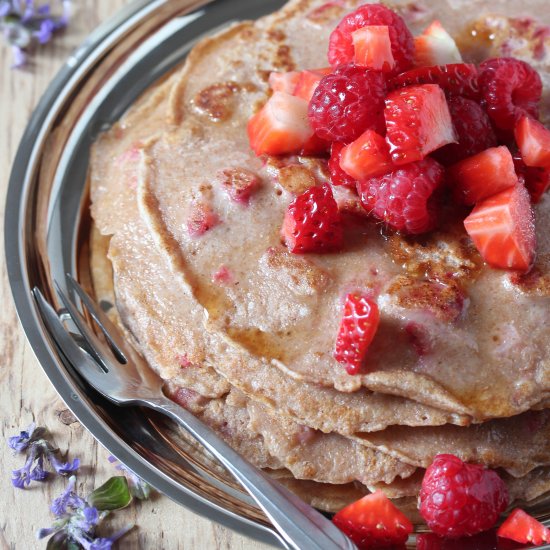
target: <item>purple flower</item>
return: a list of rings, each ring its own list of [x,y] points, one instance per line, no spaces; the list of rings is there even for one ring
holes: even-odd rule
[[[37,38],[38,42],[41,44],[45,44],[49,42],[52,38],[53,34],[56,29],[54,21],[47,18],[41,21],[39,30],[34,32],[33,36]]]
[[[58,459],[55,454],[50,452],[48,455],[48,460],[55,470],[59,475],[67,475],[76,472],[80,466],[80,460],[77,458],[70,462],[63,462]]]
[[[134,526],[133,525],[129,525],[124,528],[109,537],[105,538],[98,538],[92,541],[88,549],[91,550],[110,550],[115,542],[122,537],[128,533]]]
[[[51,509],[55,516],[59,518],[72,511],[85,508],[86,504],[85,500],[78,496],[74,491],[76,483],[76,476],[70,476],[68,484],[64,492],[52,502]]]
[[[10,437],[8,439],[8,444],[11,449],[18,453],[20,453],[26,450],[33,439],[35,439],[36,425],[34,422],[25,430],[21,431],[19,435]],[[39,435],[40,437],[44,434],[41,431]]]
[[[0,18],[4,17],[10,14],[11,10],[11,2],[4,0],[0,2]]]

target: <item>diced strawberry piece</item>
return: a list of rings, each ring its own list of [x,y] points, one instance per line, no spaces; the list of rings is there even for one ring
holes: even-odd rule
[[[394,548],[404,544],[413,530],[413,526],[409,519],[389,500],[381,490],[377,491],[364,497],[341,510],[333,518],[333,522],[341,530],[358,546],[359,550],[386,547]]]
[[[341,151],[340,160],[340,166],[348,175],[357,180],[364,180],[374,176],[379,176],[391,171],[394,168],[389,151],[389,147],[385,139],[373,130],[368,130],[356,140],[347,146]]]
[[[346,296],[343,315],[336,341],[334,357],[339,363],[343,364],[350,375],[358,374],[362,371],[368,349],[377,331],[380,317],[377,304],[366,296],[358,293],[351,293]]]
[[[464,224],[467,231],[484,260],[489,264],[497,268],[527,271],[531,268],[535,257],[536,241],[534,218],[534,213],[531,206],[528,192],[521,183],[513,187],[501,192],[477,204],[471,214],[465,219]]]
[[[258,175],[251,171],[243,168],[230,168],[232,169],[227,169],[222,172],[222,184],[229,197],[234,201],[243,204],[248,204],[253,193],[255,193],[262,183]]]
[[[284,92],[292,95],[294,93],[300,77],[301,72],[295,71],[290,71],[288,72],[271,72],[268,82],[271,89],[275,92]]]
[[[399,165],[406,164],[422,159],[435,150],[447,144],[458,142],[455,133],[446,99],[442,89],[436,84],[425,84],[397,90],[388,95],[385,101],[385,109],[384,114],[386,122],[387,134],[386,139],[390,146],[391,157],[394,164]]]
[[[309,140],[305,143],[300,151],[300,155],[305,156],[323,156],[327,154],[330,150],[331,144],[329,141],[323,139],[314,133]]]
[[[459,95],[475,100],[479,99],[480,91],[478,80],[478,71],[475,65],[460,63],[417,68],[403,73],[390,80],[388,88],[393,89],[429,83],[437,84],[444,90],[447,95]]]
[[[324,69],[307,70],[300,73],[293,95],[301,98],[310,101],[321,79],[332,72],[332,68],[322,68]]]
[[[415,65],[418,67],[462,63],[462,58],[455,41],[444,28],[440,22],[436,20],[423,32],[422,35],[414,39],[415,47]]]
[[[499,528],[496,534],[500,537],[510,539],[520,543],[538,545],[545,543],[550,542],[550,530],[541,523],[522,510],[518,508],[513,511]]]
[[[218,216],[210,204],[203,202],[197,202],[192,205],[187,222],[187,227],[189,235],[194,239],[203,235],[208,231],[220,223],[219,217]]]
[[[321,186],[314,186],[298,196],[291,202],[285,215],[282,230],[282,236],[285,243],[291,252],[298,254],[312,252],[330,252],[340,249],[343,243],[343,229],[341,217],[330,186],[325,184]]]
[[[276,155],[299,152],[313,135],[314,133],[308,119],[308,102],[284,92],[275,92],[260,111],[249,120],[247,130],[251,148],[259,156],[263,154]]]
[[[454,185],[455,197],[461,202],[468,205],[473,205],[482,200],[514,186],[518,183],[518,178],[516,173],[512,156],[508,148],[504,146],[490,148],[461,161],[449,168],[448,174]]]
[[[523,160],[527,166],[535,167],[550,168],[550,131],[543,125],[539,122],[529,117],[524,116],[517,124],[515,130],[515,138],[522,155]]]
[[[394,70],[396,64],[392,53],[390,36],[388,26],[365,26],[353,32],[352,37],[354,48],[354,64],[385,72],[390,72]]]

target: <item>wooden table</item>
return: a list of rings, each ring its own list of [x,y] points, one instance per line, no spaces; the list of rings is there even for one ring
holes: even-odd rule
[[[43,484],[34,483],[25,491],[11,488],[10,471],[23,465],[23,456],[13,456],[4,440],[34,421],[49,428],[57,445],[63,450],[68,450],[70,458],[79,457],[83,465],[78,476],[79,493],[85,495],[117,472],[107,459],[108,454],[78,422],[59,398],[37,362],[20,326],[15,311],[4,265],[4,253],[2,249],[0,289],[0,402],[2,439],[0,448],[0,550],[45,548],[45,542],[36,542],[36,530],[50,525],[53,517],[49,510],[50,502],[65,488],[65,480],[59,478]],[[5,196],[11,167],[19,141],[31,114],[46,87],[72,49],[80,43],[91,30],[125,4],[125,0],[95,0],[91,2],[74,2],[76,12],[67,32],[39,50],[32,60],[32,65],[23,70],[11,70],[12,61],[10,49],[0,42],[0,121],[2,128],[0,135],[0,195]],[[138,503],[114,515],[112,528],[132,522],[138,526],[119,543],[119,548],[139,548],[160,550],[179,549],[260,549],[269,547],[254,542],[200,517],[158,494],[149,501]],[[2,232],[4,225],[4,203],[2,199],[0,218]]]

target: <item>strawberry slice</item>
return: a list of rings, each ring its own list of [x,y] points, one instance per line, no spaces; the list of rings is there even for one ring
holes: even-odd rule
[[[365,132],[356,140],[347,146],[341,151],[340,158],[340,167],[350,176],[356,180],[363,180],[382,175],[393,170],[394,168],[389,151],[389,147],[385,139],[374,131],[369,129]]]
[[[314,134],[308,118],[308,102],[284,92],[274,92],[262,109],[249,120],[247,130],[251,147],[258,157],[263,154],[276,155],[299,152]]]
[[[285,215],[282,230],[282,236],[285,243],[291,252],[296,254],[312,252],[329,252],[339,250],[343,243],[343,229],[341,217],[330,186],[325,184],[320,186],[314,186],[296,197],[290,204]]]
[[[480,92],[478,82],[478,71],[475,65],[461,63],[459,64],[449,64],[418,68],[403,73],[392,79],[389,84],[389,89],[394,89],[409,86],[431,83],[437,84],[449,95],[458,95],[473,99],[479,99]]]
[[[324,68],[320,69],[302,71],[299,76],[293,95],[301,98],[310,101],[321,79],[332,72],[332,68]]]
[[[269,78],[268,82],[270,87],[274,92],[278,91],[287,93],[292,95],[294,93],[300,77],[301,72],[293,71],[288,72],[271,72]]]
[[[517,124],[515,128],[515,138],[521,152],[523,160],[527,166],[535,167],[550,168],[550,131],[543,125],[539,122],[531,118],[524,116]]]
[[[420,67],[439,65],[462,63],[462,58],[455,41],[438,20],[435,20],[423,33],[422,35],[414,39],[415,49],[415,66]]]
[[[477,204],[471,214],[465,219],[464,224],[467,231],[484,260],[489,264],[498,268],[528,271],[534,262],[536,243],[534,213],[531,206],[528,192],[520,182],[514,187],[501,192]]]
[[[366,26],[357,30],[352,33],[352,39],[354,47],[354,61],[356,65],[362,66],[384,72],[390,72],[394,70],[396,63],[392,53],[390,36],[388,26]]]
[[[360,550],[384,547],[398,547],[406,542],[413,529],[412,523],[385,495],[381,490],[377,491],[364,497],[341,510],[333,518],[333,522],[341,530],[357,545]]]
[[[540,202],[543,196],[550,188],[550,169],[535,167],[530,167],[525,164],[519,152],[516,152],[513,156],[516,173],[517,173],[519,178],[525,185],[531,197],[532,204],[536,204]]]
[[[482,200],[518,184],[518,178],[515,170],[513,158],[508,148],[503,146],[489,148],[457,163],[449,168],[448,174],[454,186],[455,196],[458,201],[468,205],[472,205]]]
[[[550,542],[550,530],[541,523],[522,510],[518,508],[512,512],[496,532],[499,537],[510,539],[514,541],[526,544],[540,545],[544,543]]]
[[[343,315],[336,341],[334,356],[339,363],[343,364],[350,375],[359,374],[362,370],[368,348],[373,339],[378,328],[380,316],[377,304],[365,295],[357,293],[351,293],[346,296]]]
[[[390,146],[391,157],[394,164],[401,165],[421,160],[433,151],[447,144],[457,142],[452,120],[443,90],[438,85],[432,84],[419,85],[397,90],[389,94],[385,101],[385,116],[387,132],[386,140]]]

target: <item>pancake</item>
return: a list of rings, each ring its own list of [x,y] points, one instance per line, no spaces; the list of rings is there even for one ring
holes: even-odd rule
[[[279,12],[254,23],[240,23],[196,45],[184,66],[146,93],[112,129],[101,136],[92,151],[91,172],[92,214],[99,233],[94,235],[92,260],[97,296],[117,305],[110,313],[120,318],[130,340],[159,374],[169,382],[173,397],[221,434],[235,448],[261,468],[296,478],[284,482],[325,511],[341,508],[343,503],[380,486],[407,509],[412,508],[424,469],[439,452],[452,452],[464,459],[500,469],[515,499],[533,500],[549,489],[548,411],[524,413],[531,408],[545,409],[550,402],[550,243],[544,240],[550,224],[550,201],[547,197],[538,207],[539,260],[534,271],[524,278],[486,268],[465,237],[458,220],[448,219],[441,229],[422,240],[383,235],[376,223],[349,224],[346,249],[337,255],[294,256],[281,246],[279,232],[284,213],[297,186],[314,184],[325,176],[324,160],[295,157],[259,160],[249,151],[245,121],[268,97],[268,72],[325,66],[327,36],[345,12],[361,2],[324,3],[319,0],[294,0]],[[352,377],[331,357],[344,293],[357,288],[377,295],[383,321],[369,355],[370,373]],[[244,173],[262,183],[247,206],[230,201],[224,190],[227,178]],[[456,30],[457,14],[468,1],[438,3],[438,16],[448,28]],[[428,10],[419,14],[403,4],[402,12],[420,28],[433,17]],[[527,47],[518,54],[533,57]],[[547,59],[536,61],[540,69]]]
[[[477,420],[515,415],[547,399],[550,388],[550,297],[522,292],[507,273],[480,265],[474,250],[464,251],[465,236],[460,220],[450,220],[442,230],[428,237],[423,252],[431,273],[441,267],[440,250],[444,248],[448,265],[457,266],[452,277],[443,280],[419,273],[395,261],[395,239],[388,243],[374,223],[361,224],[347,235],[348,246],[341,254],[309,255],[303,259],[314,282],[305,290],[289,289],[285,282],[287,260],[270,263],[270,250],[280,251],[280,229],[285,210],[294,196],[276,182],[266,166],[249,149],[245,125],[257,105],[266,99],[265,67],[289,69],[320,66],[325,62],[326,40],[334,20],[321,27],[309,23],[303,2],[290,4],[271,26],[246,26],[223,37],[186,68],[183,83],[176,87],[180,94],[178,124],[144,150],[145,169],[140,180],[140,207],[160,250],[164,250],[173,269],[178,269],[182,301],[190,300],[207,313],[206,330],[223,338],[233,350],[242,350],[242,359],[216,356],[233,371],[240,370],[242,361],[249,363],[251,357],[280,370],[287,378],[351,393],[363,387],[373,391],[398,395],[459,414],[469,414]],[[369,353],[369,373],[352,377],[331,357],[340,318],[341,298],[350,288],[375,293],[381,312],[381,327]],[[224,173],[243,169],[254,173],[263,183],[247,207],[229,201],[223,189]],[[201,238],[189,234],[189,222],[206,209],[217,221]],[[538,235],[544,240],[549,201],[542,201],[537,211]],[[224,88],[225,120],[212,120],[220,88]],[[216,284],[211,277],[222,267],[233,276],[233,284]],[[422,354],[411,342],[410,326],[428,342]],[[250,41],[267,46],[251,51]],[[315,51],[309,46],[316,35]]]

